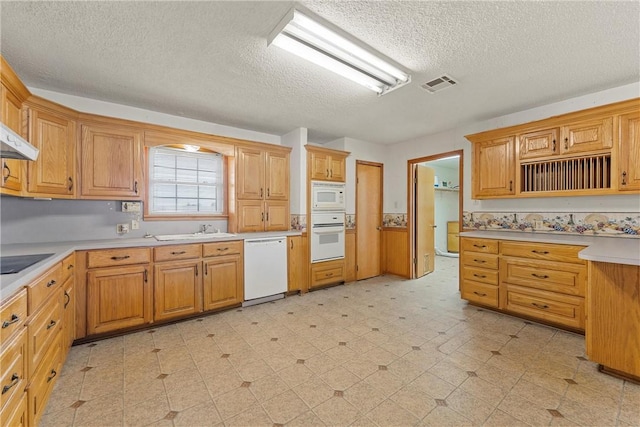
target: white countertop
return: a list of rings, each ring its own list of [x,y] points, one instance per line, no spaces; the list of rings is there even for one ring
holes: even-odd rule
[[[36,279],[49,268],[62,260],[67,256],[75,251],[82,250],[107,249],[129,247],[152,247],[170,245],[208,243],[212,242],[233,241],[258,238],[285,236],[299,236],[303,232],[295,230],[291,231],[243,233],[228,237],[216,238],[213,232],[211,238],[165,241],[158,241],[154,238],[123,238],[117,239],[37,243],[4,245],[0,246],[0,253],[5,256],[53,253],[50,257],[31,266],[19,273],[13,274],[0,275],[0,302],[11,295],[17,290]]]
[[[505,240],[522,241],[536,243],[550,243],[580,245],[587,247],[578,253],[578,257],[585,260],[612,263],[633,265],[640,266],[640,239],[636,238],[586,236],[570,234],[559,234],[528,232],[506,231],[467,231],[459,234],[463,237],[484,238]]]

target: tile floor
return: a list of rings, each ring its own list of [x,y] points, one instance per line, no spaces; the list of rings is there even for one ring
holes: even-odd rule
[[[596,366],[585,358],[583,337],[470,306],[460,299],[457,290],[457,259],[438,257],[438,271],[419,280],[407,281],[389,275],[229,312],[72,348],[42,420],[41,426],[223,426],[347,426],[431,426],[462,425],[512,426],[531,425],[640,426],[640,387],[596,372]]]

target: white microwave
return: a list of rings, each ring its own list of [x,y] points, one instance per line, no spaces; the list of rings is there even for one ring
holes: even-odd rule
[[[320,181],[312,181],[311,184],[312,202],[311,207],[312,211],[333,211],[338,212],[345,211],[345,183],[335,183]]]

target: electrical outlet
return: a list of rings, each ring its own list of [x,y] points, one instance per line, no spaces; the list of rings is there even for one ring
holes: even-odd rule
[[[134,230],[135,230],[139,229],[139,221],[134,219],[134,220],[131,221],[131,229]]]
[[[122,202],[122,212],[131,213],[139,213],[141,210],[141,203],[139,202]]]
[[[117,233],[120,234],[125,234],[129,232],[129,224],[117,224]]]

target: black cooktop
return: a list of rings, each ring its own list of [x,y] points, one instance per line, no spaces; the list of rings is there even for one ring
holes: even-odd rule
[[[0,274],[10,274],[17,273],[36,263],[45,259],[53,255],[54,254],[38,254],[30,255],[10,256],[6,256],[0,257]]]

